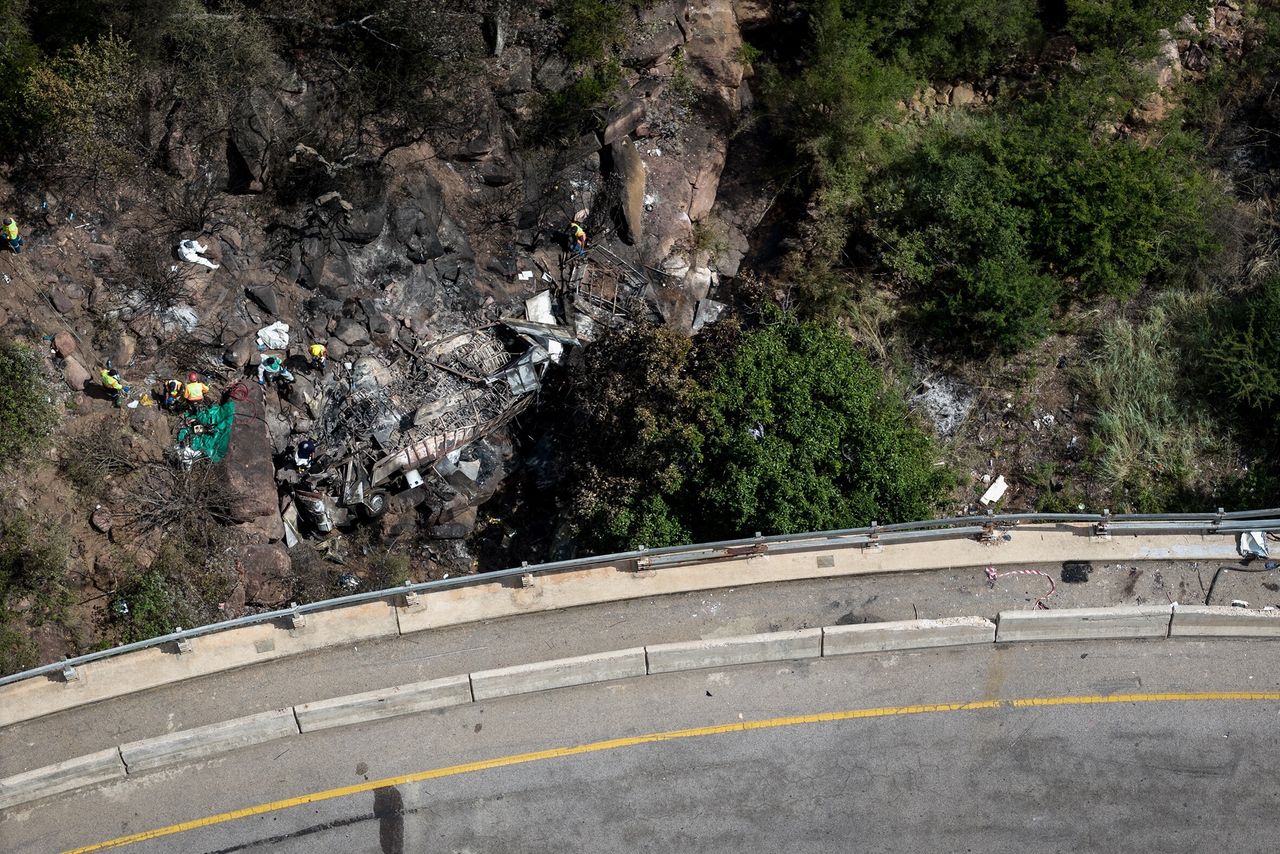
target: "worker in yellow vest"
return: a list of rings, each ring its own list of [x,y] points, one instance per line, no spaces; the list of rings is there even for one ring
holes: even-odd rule
[[[124,385],[121,377],[118,372],[108,365],[101,373],[101,380],[114,406],[119,408],[121,401],[123,395],[127,394],[129,390],[128,386]]]
[[[570,241],[570,246],[575,255],[582,257],[586,255],[587,234],[580,224],[575,221],[570,223],[569,229]]]
[[[309,347],[309,352],[311,359],[310,365],[313,369],[324,370],[327,363],[327,348],[324,344],[316,343],[312,343]]]
[[[197,373],[191,371],[188,376],[188,381],[184,387],[183,397],[189,409],[194,410],[201,408],[204,404],[206,395],[210,392],[210,387],[202,381]]]
[[[16,254],[20,254],[24,239],[20,236],[18,227],[15,221],[11,217],[6,217],[3,221],[2,234],[7,244],[8,248]]]

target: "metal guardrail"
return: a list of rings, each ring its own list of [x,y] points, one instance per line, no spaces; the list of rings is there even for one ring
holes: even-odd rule
[[[992,538],[1023,523],[1092,524],[1095,534],[1237,533],[1256,530],[1280,530],[1280,508],[1210,513],[1140,514],[1034,513],[971,515],[840,530],[743,538],[709,543],[638,550],[512,568],[359,593],[223,621],[99,651],[0,677],[0,686],[60,672],[69,681],[77,678],[75,668],[98,660],[172,643],[182,652],[191,639],[231,629],[277,621],[300,627],[308,614],[398,597],[412,598],[419,593],[490,583],[501,580],[636,561],[638,569],[656,569],[706,561],[813,550],[962,538]]]

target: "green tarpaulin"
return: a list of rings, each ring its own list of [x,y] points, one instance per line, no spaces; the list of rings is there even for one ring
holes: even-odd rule
[[[192,427],[184,427],[179,430],[177,437],[179,445],[189,445],[193,449],[200,451],[213,462],[221,461],[226,454],[229,446],[236,408],[235,400],[229,400],[224,404],[216,405],[200,411],[194,416],[194,420],[208,429],[199,433]]]

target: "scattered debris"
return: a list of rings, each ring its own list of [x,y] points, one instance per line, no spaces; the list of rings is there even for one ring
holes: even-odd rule
[[[1035,600],[1033,608],[1037,610],[1049,609],[1045,601],[1056,592],[1056,584],[1048,573],[1038,570],[1012,570],[1000,573],[992,566],[987,566],[985,572],[990,590],[994,589],[997,579],[1004,577],[1022,575],[1038,575],[1044,577],[1049,583],[1049,591]]]
[[[1246,558],[1257,557],[1265,558],[1269,556],[1266,541],[1266,533],[1261,531],[1245,532],[1240,534],[1238,549],[1239,554]]]

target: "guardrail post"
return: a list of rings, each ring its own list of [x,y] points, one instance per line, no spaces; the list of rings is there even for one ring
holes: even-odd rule
[[[290,608],[293,609],[288,618],[291,630],[297,630],[305,627],[306,623],[306,619],[305,615],[298,612],[298,603],[295,601],[290,603]]]
[[[425,606],[417,592],[412,590],[408,590],[404,593],[403,600],[403,607],[407,610],[414,611],[419,610]],[[406,582],[406,587],[410,586],[411,582]]]
[[[71,682],[78,681],[80,677],[78,672],[71,664],[67,663],[70,660],[64,657],[64,664],[61,672],[64,682]]]
[[[1110,529],[1111,514],[1109,508],[1104,508],[1102,512],[1103,519],[1095,525],[1095,536],[1108,540],[1111,538]]]
[[[176,642],[176,650],[178,654],[187,654],[193,652],[193,647],[189,638],[179,638]],[[182,632],[183,628],[179,626],[175,628],[175,632]]]
[[[531,588],[535,586],[535,576],[530,572],[525,572],[520,576],[521,583],[521,587],[527,589]],[[528,561],[522,561],[521,568],[528,567]]]
[[[882,545],[880,541],[880,535],[878,531],[878,520],[873,520],[870,524],[870,529],[866,546],[867,548],[876,549],[881,549]]]
[[[1224,513],[1224,508],[1218,506],[1213,524],[1215,529],[1221,526],[1223,521]]]

